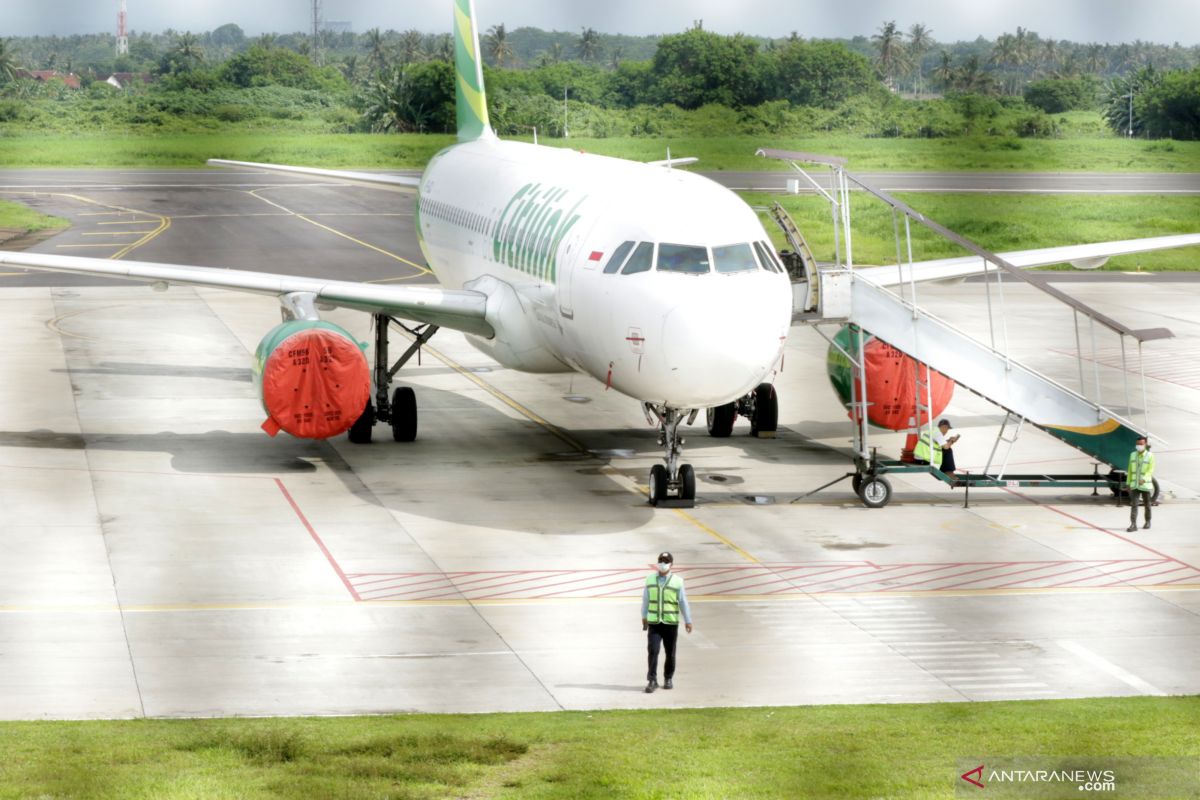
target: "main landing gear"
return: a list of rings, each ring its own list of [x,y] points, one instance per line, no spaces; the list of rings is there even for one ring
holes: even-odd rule
[[[761,383],[754,391],[739,399],[707,410],[707,426],[710,435],[716,438],[728,438],[732,433],[735,421],[740,416],[746,416],[751,422],[751,435],[760,438],[775,438],[778,425],[778,396],[773,385],[768,383]]]
[[[695,472],[690,464],[678,464],[684,441],[677,430],[686,417],[689,424],[693,421],[698,412],[655,405],[647,403],[644,408],[648,421],[652,424],[657,420],[659,431],[658,444],[665,448],[665,464],[657,464],[652,467],[649,478],[649,502],[654,507],[693,508],[695,503]]]
[[[368,402],[362,414],[350,429],[347,435],[350,441],[357,444],[366,444],[372,441],[373,428],[377,421],[388,423],[392,430],[393,439],[398,442],[410,442],[415,440],[417,433],[417,404],[413,388],[405,386],[397,387],[389,399],[389,386],[394,376],[414,355],[418,355],[421,348],[439,329],[436,325],[421,325],[410,328],[392,317],[382,314],[374,314],[375,341],[374,383],[376,396],[374,402]],[[389,327],[393,323],[412,335],[415,339],[394,364],[389,365],[388,340]]]

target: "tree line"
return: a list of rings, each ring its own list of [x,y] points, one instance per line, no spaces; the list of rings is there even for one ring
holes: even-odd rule
[[[1138,42],[1119,45],[1078,44],[1046,38],[1023,28],[989,40],[939,45],[930,28],[917,22],[904,30],[893,21],[885,21],[873,36],[842,40],[807,39],[794,32],[783,39],[715,34],[698,21],[687,32],[651,37],[613,36],[586,27],[576,34],[495,25],[481,37],[494,120],[509,135],[534,128],[560,136],[570,127],[589,135],[650,135],[676,129],[684,113],[705,110],[705,122],[732,121],[737,131],[845,130],[872,135],[939,136],[978,132],[1036,136],[1056,134],[1060,122],[1048,116],[1076,109],[1098,109],[1114,132],[1197,139],[1195,75],[1200,49]],[[448,34],[370,30],[363,34],[322,32],[316,39],[305,34],[246,36],[239,26],[230,23],[207,33],[134,34],[128,56],[113,58],[111,35],[0,39],[0,96],[31,96],[39,90],[14,79],[17,66],[80,71],[86,85],[112,71],[153,73],[161,78],[155,90],[205,92],[224,87],[282,86],[324,92],[360,112],[362,127],[375,130],[445,131],[453,127],[453,41]]]

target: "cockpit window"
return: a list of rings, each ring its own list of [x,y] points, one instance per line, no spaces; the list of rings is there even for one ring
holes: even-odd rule
[[[630,241],[626,241],[617,247],[617,249],[613,252],[604,269],[603,272],[607,274],[617,273],[620,269],[630,251],[636,242]]]
[[[669,271],[690,274],[701,274],[708,273],[710,269],[708,249],[705,247],[663,243],[659,245],[657,267],[659,271]]]
[[[653,263],[653,255],[654,245],[650,242],[641,242],[630,257],[622,270],[622,274],[631,274],[641,272],[649,271]]]
[[[784,270],[777,260],[773,251],[769,244],[762,242],[755,242],[754,246],[765,269],[775,272],[783,272]]]
[[[722,273],[730,273],[746,271],[756,271],[758,267],[751,247],[749,243],[712,247],[714,265],[717,272]]]

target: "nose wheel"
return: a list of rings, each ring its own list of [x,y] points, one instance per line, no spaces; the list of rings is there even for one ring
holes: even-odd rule
[[[649,477],[649,501],[652,506],[674,508],[692,508],[695,504],[695,473],[691,464],[680,464],[679,460],[684,442],[678,431],[679,426],[689,414],[693,419],[697,412],[645,404],[646,417],[653,423],[657,419],[659,431],[658,443],[664,447],[664,464],[657,464],[652,467]]]

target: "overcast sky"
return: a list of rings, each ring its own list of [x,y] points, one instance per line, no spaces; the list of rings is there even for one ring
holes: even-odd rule
[[[1200,44],[1200,0],[909,0],[903,3],[887,0],[596,0],[476,0],[482,31],[497,23],[574,31],[586,25],[608,33],[646,34],[681,31],[700,18],[708,30],[780,36],[794,30],[807,37],[846,37],[874,32],[882,20],[895,20],[904,27],[919,21],[931,27],[936,40],[951,41],[983,35],[990,38],[1021,25],[1047,37],[1080,41],[1119,42],[1140,39],[1166,43]],[[131,29],[157,32],[167,29],[203,31],[234,21],[249,34],[308,30],[310,0],[127,0]],[[0,0],[0,36],[87,33],[114,30],[118,0]],[[326,20],[349,20],[357,33],[373,27],[449,32],[452,0],[323,0]]]

